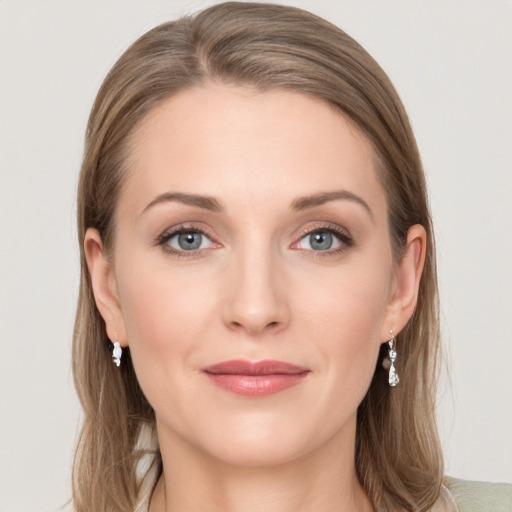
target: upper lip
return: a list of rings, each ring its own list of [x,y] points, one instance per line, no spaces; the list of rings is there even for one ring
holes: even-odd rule
[[[285,374],[294,375],[304,373],[309,371],[309,369],[281,361],[271,360],[264,360],[256,362],[241,360],[232,360],[222,362],[203,368],[202,371],[207,373],[216,374],[251,375],[255,376],[260,375]]]

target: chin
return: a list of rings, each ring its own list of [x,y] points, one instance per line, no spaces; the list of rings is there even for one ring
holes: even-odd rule
[[[225,418],[220,422],[210,421],[207,429],[194,432],[196,439],[189,438],[189,442],[199,449],[202,455],[220,462],[234,466],[252,468],[278,466],[310,456],[323,447],[329,444],[329,440],[335,437],[345,429],[338,422],[334,423],[315,421],[310,415],[309,422],[305,422],[304,418],[276,416],[269,414],[264,415],[252,414],[238,415],[230,421]],[[188,431],[189,435],[193,433]]]
[[[209,450],[209,455],[223,463],[239,467],[255,468],[262,467],[279,466],[298,459],[308,452],[308,447],[298,441],[287,439],[282,439],[274,434],[271,439],[258,437],[237,439],[233,439],[228,443],[219,444]]]

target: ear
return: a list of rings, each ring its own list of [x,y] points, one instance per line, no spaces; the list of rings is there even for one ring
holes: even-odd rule
[[[112,342],[119,341],[122,346],[126,346],[126,335],[124,321],[116,284],[114,271],[110,261],[105,252],[99,232],[95,229],[89,228],[86,233],[84,239],[84,250],[88,268],[91,279],[92,289],[97,307],[106,324],[107,335]]]
[[[409,228],[407,238],[405,249],[402,257],[395,268],[390,300],[387,307],[381,331],[381,340],[387,340],[390,338],[389,331],[391,328],[396,336],[405,326],[413,314],[417,303],[419,286],[424,266],[426,251],[426,232],[423,226],[419,225],[414,225]]]

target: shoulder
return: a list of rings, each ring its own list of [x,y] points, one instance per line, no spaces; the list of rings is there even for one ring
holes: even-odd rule
[[[449,477],[446,480],[445,484],[457,505],[460,512],[512,512],[512,484],[483,482],[463,480]]]

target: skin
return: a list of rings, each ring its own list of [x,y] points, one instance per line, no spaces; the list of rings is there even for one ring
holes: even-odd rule
[[[388,234],[386,197],[375,175],[373,150],[367,139],[346,119],[323,102],[295,93],[282,91],[258,92],[248,88],[210,84],[175,95],[150,113],[136,128],[131,141],[130,167],[116,210],[116,235],[111,254],[106,254],[97,231],[89,229],[84,242],[97,305],[106,322],[108,335],[130,349],[139,383],[155,411],[164,471],[152,497],[150,511],[324,511],[373,510],[355,475],[354,457],[356,413],[373,377],[380,345],[402,329],[414,311],[425,252],[425,232],[421,226],[410,227],[404,258],[394,262]],[[242,397],[214,386],[201,371],[205,366],[232,359],[259,360],[274,359],[309,368],[310,372],[302,384],[268,397]],[[187,256],[176,236],[162,244],[162,236],[183,225],[207,231],[199,251]],[[215,198],[224,211],[216,212],[174,201],[162,201],[148,207],[156,197],[169,192],[191,193]],[[298,197],[338,190],[347,191],[364,201],[344,197],[298,211],[289,207]],[[332,237],[332,248],[319,250],[308,232],[340,230],[343,238]],[[165,249],[169,246],[181,252],[181,258]]]

